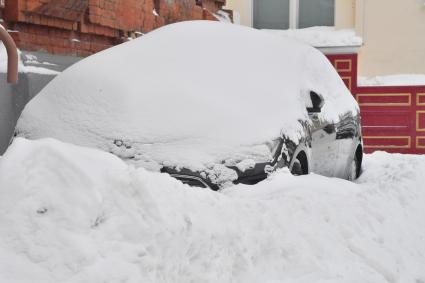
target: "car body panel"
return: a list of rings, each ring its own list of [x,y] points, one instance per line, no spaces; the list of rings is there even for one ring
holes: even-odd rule
[[[80,61],[60,74],[26,105],[17,123],[15,134],[29,139],[52,138],[82,146],[97,148],[114,154],[129,164],[149,170],[166,172],[188,184],[221,188],[233,183],[256,183],[278,168],[288,167],[290,171],[299,166],[303,174],[314,172],[330,176],[344,176],[349,162],[356,150],[356,144],[361,143],[359,125],[352,121],[359,106],[330,62],[319,50],[295,40],[282,38],[252,28],[207,21],[195,21],[167,25],[137,39],[114,47]],[[275,151],[274,140],[279,140],[280,148]],[[220,80],[211,80],[220,72]],[[117,66],[122,66],[120,73],[116,72]],[[233,62],[230,67],[222,62]]]
[[[308,160],[308,168],[307,173],[311,172],[329,177],[335,177],[347,179],[351,163],[358,147],[362,147],[362,141],[360,119],[360,114],[353,115],[350,111],[340,116],[340,120],[336,122],[320,119],[320,113],[310,113],[309,120],[303,121],[299,121],[304,127],[306,136],[297,141],[291,140],[284,136],[279,139],[279,144],[275,153],[274,159],[269,162],[262,162],[256,163],[254,167],[243,171],[239,170],[236,166],[227,166],[238,174],[238,178],[232,183],[237,184],[255,184],[266,179],[270,173],[280,168],[286,167],[291,170],[296,156],[301,152],[305,152]],[[220,189],[221,184],[215,184],[207,178],[203,178],[203,172],[193,172],[184,169],[178,170],[167,168],[162,171],[177,177],[179,179],[186,174],[201,178],[211,188],[215,190]],[[179,173],[180,177],[175,174]]]

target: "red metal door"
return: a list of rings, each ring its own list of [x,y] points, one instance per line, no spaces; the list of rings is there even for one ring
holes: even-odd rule
[[[357,54],[344,54],[342,55],[329,55],[327,56],[360,105],[362,121],[362,127],[365,150],[367,152],[372,152],[376,150],[382,150],[390,152],[425,154],[425,86],[405,86],[387,87],[383,86],[363,87],[357,87]]]

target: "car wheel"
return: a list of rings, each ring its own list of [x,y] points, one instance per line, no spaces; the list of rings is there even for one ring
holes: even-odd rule
[[[357,179],[359,170],[359,166],[360,164],[358,159],[356,155],[355,155],[352,161],[349,166],[348,171],[348,179],[349,181],[353,181]]]
[[[303,170],[302,165],[300,161],[297,156],[297,158],[294,161],[294,162],[292,166],[291,172],[292,174],[297,176],[299,175],[303,175]]]

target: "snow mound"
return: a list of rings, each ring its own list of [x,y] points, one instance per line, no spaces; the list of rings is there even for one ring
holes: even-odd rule
[[[62,143],[51,139],[31,141],[17,138],[0,161],[0,275],[1,281],[10,283],[41,282],[225,282],[327,282],[331,283],[358,282],[425,282],[425,192],[424,183],[425,157],[378,153],[366,157],[363,174],[356,184],[344,180],[312,175],[295,177],[285,170],[275,173],[272,178],[253,186],[238,185],[219,192],[189,187],[166,175],[128,166],[114,155],[95,150]]]
[[[281,135],[281,129],[290,138],[297,140],[301,134],[301,126],[298,120],[306,117],[305,97],[310,89],[324,95],[326,102],[322,115],[336,120],[343,111],[357,111],[356,103],[330,63],[320,52],[311,47],[289,39],[282,39],[254,29],[224,23],[204,21],[194,21],[165,26],[137,39],[101,52],[76,63],[54,79],[26,106],[18,123],[17,132],[21,136],[33,139],[51,137],[75,144],[98,148],[111,152],[137,165],[156,170],[165,165],[183,167],[194,170],[205,170],[230,159],[238,162],[247,159],[263,161],[271,159],[272,154],[266,144]]]
[[[333,47],[356,46],[360,46],[363,42],[362,38],[356,35],[354,29],[344,29],[338,30],[334,27],[316,26],[317,27],[312,27],[300,29],[274,30],[265,29],[263,30],[279,36],[293,38],[300,41],[310,45],[318,48],[323,47]]]

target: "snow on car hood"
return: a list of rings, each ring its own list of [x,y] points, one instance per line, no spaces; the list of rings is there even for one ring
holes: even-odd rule
[[[271,148],[267,143],[280,136],[282,130],[287,137],[296,140],[301,137],[302,129],[298,121],[307,117],[305,96],[311,89],[321,94],[327,99],[321,116],[334,119],[343,111],[357,111],[356,103],[332,66],[320,52],[311,47],[290,39],[285,39],[254,29],[223,23],[204,21],[195,21],[169,25],[154,31],[140,38],[93,55],[72,66],[54,79],[25,107],[17,126],[17,135],[33,139],[50,137],[84,146],[96,147],[116,154],[141,166],[158,169],[165,165],[184,167],[194,170],[213,167],[224,160],[271,159]]]

